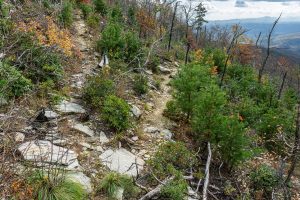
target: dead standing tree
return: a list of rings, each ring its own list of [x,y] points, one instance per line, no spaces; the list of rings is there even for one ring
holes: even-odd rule
[[[263,61],[261,68],[259,70],[258,78],[258,82],[261,83],[262,76],[266,66],[268,60],[270,56],[270,48],[272,35],[276,26],[278,23],[281,17],[281,13],[280,16],[275,20],[271,29],[268,35],[267,50],[267,54],[264,60]]]
[[[184,5],[182,7],[184,15],[185,21],[185,31],[186,47],[185,64],[187,64],[188,60],[188,56],[190,49],[191,45],[189,39],[189,28],[194,26],[195,23],[193,21],[195,14],[195,10],[193,8],[193,0],[188,0],[188,2]]]

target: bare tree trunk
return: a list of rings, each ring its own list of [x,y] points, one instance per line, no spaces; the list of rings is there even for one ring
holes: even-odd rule
[[[203,200],[207,200],[207,190],[209,183],[209,171],[212,154],[211,151],[210,143],[209,141],[207,146],[208,150],[208,156],[206,164],[205,175],[205,179],[203,189]]]
[[[280,88],[278,95],[278,101],[281,97],[281,96],[284,86],[287,74],[287,70],[284,74],[282,82]]]
[[[191,44],[187,43],[187,48],[185,58],[185,66],[188,62],[188,56],[190,49],[190,45]]]
[[[292,162],[289,170],[288,173],[287,177],[285,181],[286,184],[290,181],[291,177],[292,176],[295,169],[295,167],[297,163],[297,157],[299,152],[300,135],[299,127],[300,119],[300,101],[298,104],[298,111],[296,123],[295,139],[294,144],[291,160],[291,162]]]
[[[281,17],[281,13],[280,16],[277,18],[273,24],[273,25],[268,35],[268,39],[267,54],[263,62],[260,70],[259,71],[258,78],[258,82],[261,83],[261,79],[266,65],[269,57],[270,55],[270,47],[272,34],[278,22]]]
[[[178,3],[180,2],[176,2],[175,7],[175,8],[172,20],[171,25],[169,36],[168,49],[169,52],[171,47],[171,42],[173,33],[174,23],[176,15]]]

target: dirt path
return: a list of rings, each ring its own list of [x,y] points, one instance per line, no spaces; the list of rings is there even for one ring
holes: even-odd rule
[[[163,112],[166,107],[167,102],[172,98],[171,94],[170,93],[170,86],[168,85],[171,79],[170,78],[168,74],[166,75],[160,75],[160,76],[163,80],[161,83],[161,91],[159,92],[154,91],[153,94],[153,100],[154,106],[153,110],[149,114],[145,116],[141,124],[148,124],[159,129],[168,129],[170,126],[172,122],[167,118],[163,116]]]

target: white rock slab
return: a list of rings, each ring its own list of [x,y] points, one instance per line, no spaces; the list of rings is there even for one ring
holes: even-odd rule
[[[49,120],[58,118],[59,115],[55,112],[50,110],[45,110],[45,112],[44,116],[48,119],[49,119]]]
[[[103,154],[100,155],[100,159],[102,160],[103,164],[107,166],[110,170],[125,174],[132,176],[137,176],[137,174],[141,172],[145,163],[142,159],[136,156],[130,152],[123,148],[119,148],[121,149],[114,150],[110,149],[106,150]]]
[[[39,165],[43,163],[50,163],[56,165],[68,166],[66,167],[69,169],[76,169],[80,167],[80,166],[77,159],[77,155],[74,151],[58,146],[55,145],[48,141],[41,140],[38,140],[34,141],[29,141],[22,144],[18,147],[18,151],[21,153],[25,160],[34,162],[39,163]]]
[[[155,133],[160,132],[160,129],[156,127],[146,127],[144,130],[145,133]]]
[[[102,130],[100,133],[100,143],[102,144],[110,142],[109,141],[109,140],[106,135]]]
[[[158,66],[158,67],[161,72],[165,74],[170,74],[171,72],[171,70],[161,65]]]
[[[72,128],[82,133],[91,137],[93,137],[95,135],[94,131],[87,126],[79,123],[77,124],[75,124]]]
[[[74,172],[70,173],[68,173],[66,174],[66,178],[82,185],[84,189],[85,189],[87,193],[91,193],[93,191],[92,188],[91,179],[81,172],[72,173]]]
[[[136,118],[139,118],[142,114],[142,112],[137,106],[133,105],[132,106],[131,111]]]
[[[66,101],[62,101],[60,104],[55,106],[56,108],[59,112],[71,114],[72,113],[81,114],[86,112],[84,108],[81,105],[74,103]]]

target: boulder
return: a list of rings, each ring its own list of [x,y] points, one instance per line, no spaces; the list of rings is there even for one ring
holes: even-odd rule
[[[173,136],[173,134],[170,130],[166,129],[165,129],[161,131],[161,135],[167,140],[171,140]]]
[[[87,126],[86,126],[82,124],[78,123],[79,124],[76,124],[71,128],[75,129],[75,130],[80,132],[88,136],[93,137],[95,135],[94,131]]]
[[[58,146],[55,145],[48,141],[42,140],[37,140],[33,141],[29,141],[19,145],[18,150],[22,155],[25,160],[35,162],[37,165],[50,164],[62,166],[66,166],[68,170],[69,169],[77,169],[80,167],[77,159],[77,155],[74,151]]]
[[[70,114],[74,113],[77,114],[82,114],[86,112],[84,108],[81,105],[74,103],[66,101],[62,101],[60,104],[55,106],[58,111],[63,113]]]
[[[110,170],[118,172],[122,174],[126,174],[130,176],[137,176],[142,170],[145,163],[142,159],[136,156],[130,152],[123,148],[122,148],[115,150],[109,149],[100,155],[100,159],[102,160],[103,164],[107,166]]]
[[[75,172],[77,173],[71,172],[66,174],[66,179],[68,179],[77,183],[81,184],[86,191],[87,193],[91,193],[93,191],[92,188],[91,179],[81,172]]]

